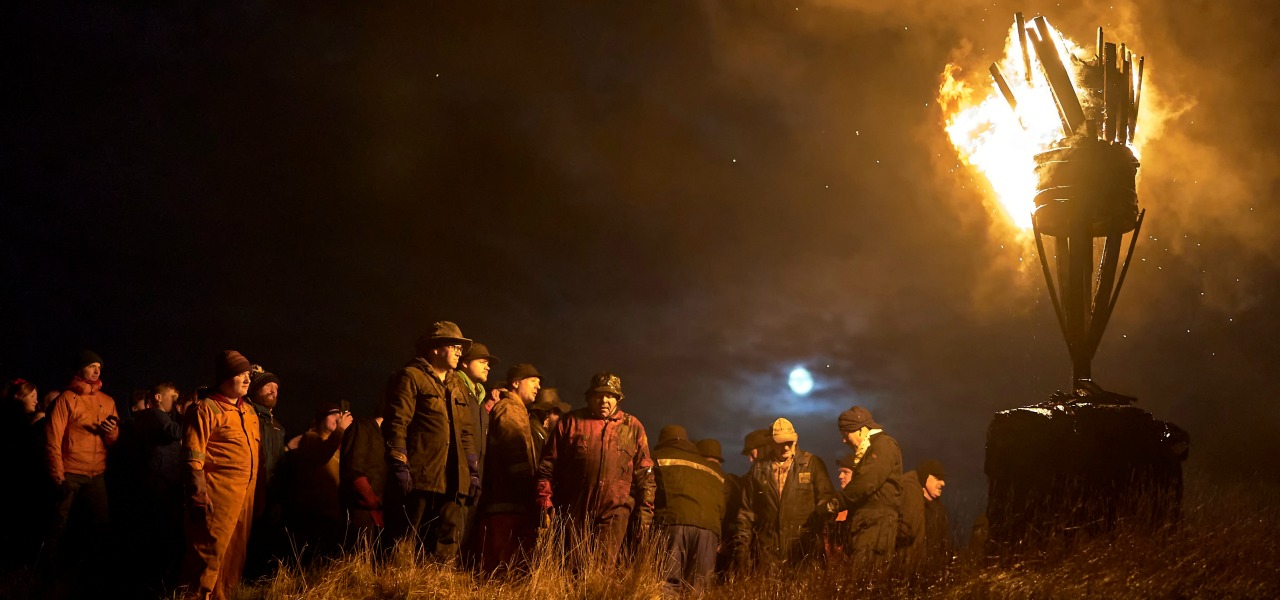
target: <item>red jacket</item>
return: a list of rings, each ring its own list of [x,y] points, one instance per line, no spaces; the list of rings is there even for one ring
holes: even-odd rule
[[[110,416],[118,416],[114,399],[100,391],[102,381],[90,382],[75,376],[67,388],[55,400],[46,419],[46,452],[50,476],[56,482],[64,481],[66,472],[95,477],[105,472],[107,450],[118,438],[119,428],[108,434],[100,434],[99,426]]]
[[[639,524],[646,525],[652,521],[655,486],[648,440],[643,426],[638,419],[619,410],[608,419],[594,418],[586,408],[570,412],[559,420],[544,449],[538,470],[537,493],[542,504],[549,500],[564,514],[580,519],[597,519],[618,512],[628,515],[633,509],[639,511]]]

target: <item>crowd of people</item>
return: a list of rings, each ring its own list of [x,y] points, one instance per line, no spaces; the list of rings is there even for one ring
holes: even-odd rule
[[[500,383],[489,380],[496,358],[449,321],[440,321],[417,340],[414,357],[389,378],[377,415],[356,419],[345,404],[319,404],[312,427],[290,439],[274,415],[281,379],[232,350],[217,355],[212,385],[182,394],[172,383],[161,383],[120,408],[102,389],[103,358],[82,351],[66,388],[41,397],[33,384],[18,378],[6,385],[3,441],[18,493],[4,494],[8,514],[21,514],[4,547],[6,568],[29,568],[54,586],[94,590],[121,574],[105,567],[111,556],[128,556],[132,593],[180,591],[189,597],[226,598],[242,580],[269,575],[282,561],[331,557],[362,543],[384,550],[408,538],[434,559],[492,576],[520,576],[547,525],[562,526],[567,544],[591,547],[591,559],[614,565],[630,540],[655,540],[661,549],[664,586],[673,593],[702,590],[723,573],[776,571],[821,562],[874,575],[898,572],[911,577],[940,568],[950,553],[945,509],[939,500],[946,480],[941,463],[929,459],[905,474],[900,446],[863,406],[841,412],[835,424],[850,452],[837,460],[837,486],[821,458],[799,448],[797,432],[785,417],[745,435],[742,452],[752,464],[743,476],[725,472],[720,441],[694,440],[680,424],[664,425],[653,448],[640,419],[620,409],[626,397],[619,376],[606,372],[593,375],[584,393],[585,408],[571,409],[531,363],[514,363]]]

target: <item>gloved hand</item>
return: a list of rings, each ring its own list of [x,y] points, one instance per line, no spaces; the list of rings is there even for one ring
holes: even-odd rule
[[[469,453],[466,457],[467,463],[470,471],[470,475],[468,496],[474,501],[478,499],[481,493],[481,483],[478,459],[478,455]]]
[[[210,506],[210,499],[208,494],[206,478],[203,470],[193,470],[191,473],[191,490],[190,501],[194,507],[203,510],[207,510]]]
[[[403,448],[394,448],[389,451],[388,456],[389,469],[395,480],[402,495],[407,495],[412,489],[412,478],[410,474],[406,450]]]

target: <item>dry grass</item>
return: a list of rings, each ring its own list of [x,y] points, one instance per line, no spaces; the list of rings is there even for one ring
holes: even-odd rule
[[[823,598],[1144,598],[1280,598],[1280,554],[1274,545],[1280,537],[1280,511],[1263,495],[1217,492],[1197,499],[1188,497],[1181,526],[1152,533],[1124,530],[1000,566],[962,557],[930,581],[909,582],[895,578],[873,583],[853,573],[837,573],[814,568],[789,572],[777,577],[744,575],[730,578],[710,588],[704,597],[713,600],[793,600]],[[378,565],[367,549],[304,573],[285,567],[276,579],[244,588],[240,597],[246,600],[327,599],[511,598],[522,600],[558,600],[566,598],[625,600],[661,597],[655,544],[644,545],[617,570],[604,569],[598,562],[588,560],[576,572],[560,550],[559,534],[541,540],[528,574],[486,580],[470,573],[427,561],[402,545],[384,565]]]
[[[775,577],[749,575],[732,577],[709,588],[705,597],[712,600],[792,600],[824,598],[934,598],[979,599],[998,598],[1280,598],[1280,513],[1272,495],[1256,488],[1248,493],[1216,490],[1206,494],[1188,492],[1182,525],[1155,533],[1122,529],[1106,536],[1080,541],[1027,557],[991,563],[966,555],[928,581],[908,582],[894,578],[873,583],[855,573],[838,573],[817,568],[791,571]],[[600,561],[580,558],[593,555],[591,548],[574,548],[566,557],[559,532],[542,537],[527,572],[489,579],[426,559],[405,543],[383,559],[366,547],[334,561],[323,561],[306,569],[284,566],[274,578],[242,587],[236,597],[241,600],[416,599],[480,599],[559,600],[567,598],[625,600],[661,597],[656,544],[649,541],[624,559],[619,569],[606,569]],[[0,576],[0,598],[45,597],[27,573]]]

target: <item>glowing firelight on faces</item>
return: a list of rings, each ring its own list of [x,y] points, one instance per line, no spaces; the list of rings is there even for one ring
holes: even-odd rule
[[[796,394],[802,396],[808,395],[814,389],[814,379],[808,370],[802,366],[798,366],[791,370],[788,379],[788,384],[791,390]]]
[[[951,63],[945,67],[939,96],[946,118],[946,130],[962,161],[980,171],[990,183],[1000,207],[1017,228],[1030,230],[1036,182],[1034,156],[1049,149],[1054,142],[1065,136],[1052,94],[1041,70],[1033,48],[1028,47],[1032,60],[1032,79],[1029,84],[1015,25],[1011,27],[999,65],[1018,103],[1015,114],[988,74],[977,86],[958,79],[962,67]],[[1085,55],[1078,45],[1054,30],[1055,44],[1079,94],[1081,74],[1069,54]]]

